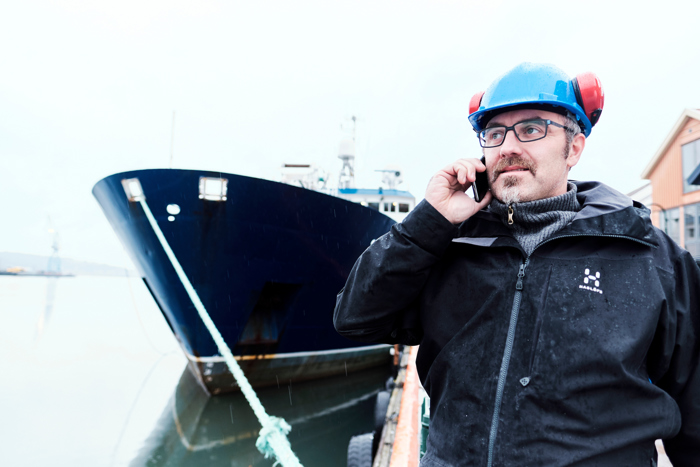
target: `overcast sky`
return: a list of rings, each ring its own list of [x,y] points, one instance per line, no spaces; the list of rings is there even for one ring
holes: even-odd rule
[[[347,117],[357,115],[359,181],[373,182],[372,171],[393,163],[402,167],[409,190],[420,200],[431,174],[456,158],[479,156],[479,146],[467,120],[469,99],[502,73],[524,61],[554,63],[572,76],[584,71],[596,72],[604,85],[606,102],[602,117],[589,138],[580,164],[571,171],[571,179],[598,179],[626,193],[643,184],[639,176],[685,107],[700,108],[700,66],[697,27],[700,2],[647,2],[427,1],[150,1],[2,1],[0,21],[0,250],[50,255],[49,217],[61,236],[62,256],[132,267],[90,190],[104,176],[127,170],[169,166],[172,119],[175,110],[174,167],[216,170],[278,180],[283,162],[313,162],[333,169]]]

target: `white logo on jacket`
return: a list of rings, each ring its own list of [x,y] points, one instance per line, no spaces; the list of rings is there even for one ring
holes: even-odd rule
[[[600,272],[595,272],[595,274],[592,274],[590,269],[586,268],[584,272],[583,284],[578,286],[580,287],[578,288],[596,292],[602,295],[603,291],[598,288],[600,285]]]

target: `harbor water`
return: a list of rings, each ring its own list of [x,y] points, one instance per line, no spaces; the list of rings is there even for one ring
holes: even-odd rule
[[[59,278],[0,276],[0,347],[3,351],[1,397],[3,408],[1,465],[24,466],[201,466],[273,466],[274,460],[264,459],[254,446],[260,427],[254,414],[240,393],[209,398],[191,375],[176,340],[140,277],[119,277],[80,276]],[[257,391],[269,414],[282,417],[291,424],[290,444],[304,466],[345,466],[348,441],[353,435],[372,431],[375,394],[382,388],[389,374],[388,367],[309,382],[280,381],[278,385]]]

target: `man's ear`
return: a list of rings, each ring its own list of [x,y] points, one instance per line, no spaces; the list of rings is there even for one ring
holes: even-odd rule
[[[569,169],[570,169],[578,163],[582,153],[585,147],[586,139],[582,132],[574,136],[567,159],[567,165]]]

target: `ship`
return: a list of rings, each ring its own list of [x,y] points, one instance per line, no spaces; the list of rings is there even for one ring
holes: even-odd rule
[[[396,189],[401,177],[400,169],[383,169],[384,186],[363,190],[354,186],[354,142],[341,143],[339,157],[344,163],[336,186],[332,188],[312,164],[284,164],[281,182],[236,174],[184,169],[145,169],[114,174],[99,181],[92,191],[161,311],[186,356],[191,372],[212,396],[239,389],[197,311],[177,268],[184,274],[254,388],[332,376],[389,363],[391,347],[384,345],[368,345],[343,338],[333,329],[332,318],[336,295],[342,288],[355,261],[369,245],[407,215],[416,203],[410,192]]]

